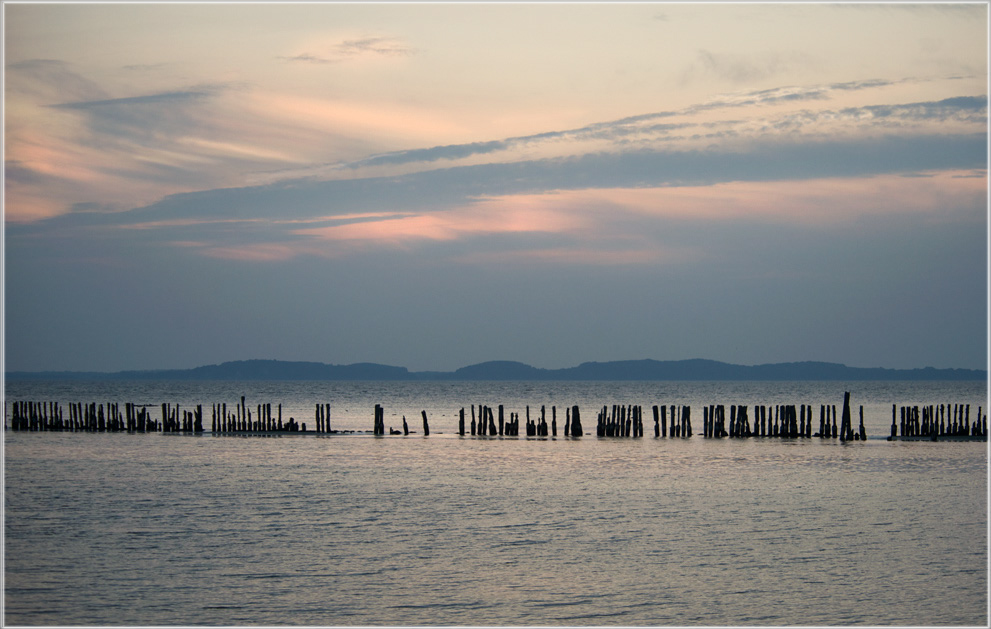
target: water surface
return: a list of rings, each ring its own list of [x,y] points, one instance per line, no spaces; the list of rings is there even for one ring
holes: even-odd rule
[[[96,383],[108,389],[70,401],[233,402],[246,392],[257,403],[286,399],[284,411],[312,413],[313,401],[328,401],[340,428],[370,429],[374,402],[414,420],[423,408],[433,416],[431,437],[255,437],[6,432],[5,437],[5,623],[19,625],[384,625],[462,624],[475,625],[987,625],[987,443],[884,442],[892,404],[932,398],[983,404],[984,384],[877,383],[854,394],[854,406],[864,402],[869,441],[652,439],[596,439],[461,438],[454,434],[457,410],[466,403],[507,404],[506,412],[582,403],[585,428],[593,427],[595,406],[616,403],[696,403],[756,403],[819,403],[842,398],[843,383],[571,383],[283,383],[172,384]],[[9,392],[41,401],[81,393],[73,383]]]

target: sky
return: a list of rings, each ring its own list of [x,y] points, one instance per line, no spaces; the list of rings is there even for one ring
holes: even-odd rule
[[[986,368],[988,349],[988,8],[986,4],[123,4],[4,4],[4,362],[9,371],[185,368],[255,358],[349,364],[365,361],[442,372],[489,360],[514,360],[545,368],[571,367],[586,361],[704,358],[748,365],[809,360],[888,368]]]

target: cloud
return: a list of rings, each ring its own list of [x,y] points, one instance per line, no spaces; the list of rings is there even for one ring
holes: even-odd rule
[[[737,149],[688,150],[644,150],[598,153],[571,157],[441,168],[401,176],[323,181],[304,179],[260,186],[224,189],[175,195],[127,214],[119,219],[139,221],[158,216],[183,217],[252,218],[270,216],[273,208],[291,208],[293,217],[299,218],[359,213],[415,210],[426,207],[450,207],[478,197],[577,189],[688,186],[711,185],[736,181],[782,181],[845,177],[866,177],[892,173],[983,168],[987,163],[986,137],[978,134],[839,139],[826,141],[757,141]]]
[[[293,63],[321,64],[334,64],[364,58],[405,57],[415,54],[416,50],[404,43],[401,39],[393,37],[371,36],[365,36],[326,43],[311,44],[308,49],[296,54],[278,57],[280,60]]]
[[[32,59],[8,64],[5,69],[6,76],[5,95],[8,101],[24,97],[36,102],[48,103],[69,98],[75,100],[90,100],[106,98],[107,94],[98,84],[75,71],[70,63],[54,59]]]
[[[386,153],[344,164],[326,165],[333,169],[355,169],[372,166],[395,165],[464,159],[469,157],[511,150],[522,146],[565,140],[577,142],[586,140],[617,141],[629,138],[648,140],[680,130],[700,129],[715,124],[741,124],[738,120],[716,121],[691,120],[692,116],[707,112],[767,106],[783,103],[827,100],[831,90],[852,91],[890,86],[893,82],[884,80],[866,80],[818,86],[786,86],[726,95],[680,109],[639,114],[569,129],[551,131],[490,141],[448,145]],[[829,110],[807,111],[796,114],[777,114],[777,119],[793,131],[800,122],[804,126],[841,115],[853,119],[887,115],[889,119],[938,120],[953,116],[971,122],[982,123],[977,114],[986,107],[986,97],[959,97],[932,103],[847,108],[838,112]],[[688,119],[678,122],[662,122],[673,118]],[[973,116],[964,117],[966,112],[973,112]]]
[[[874,105],[843,109],[838,112],[843,115],[860,119],[869,117],[874,119],[916,121],[936,121],[957,120],[963,122],[978,124],[987,124],[987,96],[959,96],[936,101],[889,105]]]
[[[347,168],[359,168],[367,166],[388,165],[401,164],[415,162],[431,162],[439,160],[453,160],[510,149],[518,140],[512,139],[432,147],[425,149],[415,149],[378,155],[348,164]]]
[[[398,38],[376,37],[365,37],[363,38],[346,40],[334,47],[335,51],[343,55],[353,56],[367,54],[392,56],[396,55],[403,56],[414,53],[413,49],[405,45]]]
[[[886,87],[895,84],[896,81],[877,79],[870,79],[866,80],[862,80],[831,83],[828,88],[835,90],[854,91],[871,88]]]
[[[160,92],[133,96],[92,100],[63,102],[49,105],[50,108],[77,113],[86,117],[88,129],[93,141],[107,145],[122,139],[131,142],[147,143],[161,146],[163,142],[198,126],[200,111],[217,95],[229,88],[223,85],[208,85],[190,89]]]
[[[296,55],[279,57],[282,60],[292,62],[296,62],[320,64],[324,64],[333,63],[339,61],[317,56],[309,53],[301,53]]]
[[[112,109],[126,108],[134,106],[156,105],[181,105],[192,102],[198,102],[212,95],[212,91],[204,90],[187,90],[183,91],[173,91],[130,97],[96,100],[68,102],[50,105],[52,108],[91,111],[98,111],[105,108]]]
[[[519,259],[552,261],[611,260],[613,264],[657,263],[680,244],[664,233],[674,225],[737,222],[784,225],[852,224],[867,217],[930,213],[950,207],[983,207],[987,177],[962,178],[982,172],[987,160],[986,137],[975,134],[966,136],[891,137],[810,142],[755,142],[740,150],[644,150],[438,169],[398,176],[329,181],[304,180],[173,195],[149,206],[126,212],[72,213],[34,226],[35,233],[57,233],[63,236],[121,233],[116,237],[158,248],[181,242],[184,251],[215,258],[270,262],[304,256],[339,258],[389,249],[407,251],[442,245],[454,247],[443,256],[462,260],[499,258],[499,251],[517,251]],[[680,252],[683,260],[698,254],[690,249]]]
[[[208,257],[262,263],[309,257],[341,259],[396,252],[414,259],[432,259],[461,264],[644,265],[682,266],[719,255],[706,246],[706,230],[750,232],[791,230],[806,231],[835,231],[912,216],[926,217],[931,224],[982,221],[987,179],[960,179],[956,171],[901,174],[788,181],[741,181],[689,186],[586,188],[463,198],[449,204],[425,204],[400,210],[297,218],[283,215],[221,219],[167,219],[130,223],[125,216],[102,217],[106,228],[124,228],[121,239],[146,243],[153,248],[180,246],[184,251]],[[102,218],[94,215],[78,223],[91,233]],[[72,234],[63,226],[58,233]]]

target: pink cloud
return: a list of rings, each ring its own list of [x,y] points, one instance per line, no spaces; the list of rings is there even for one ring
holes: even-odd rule
[[[249,245],[233,246],[206,246],[200,252],[207,257],[253,262],[273,262],[287,260],[308,251],[303,248],[283,243],[258,243]]]
[[[381,219],[330,226],[295,230],[296,235],[313,236],[326,241],[369,241],[399,244],[406,242],[421,240],[448,241],[471,235],[505,233],[544,232],[556,233],[576,230],[583,226],[584,220],[564,207],[554,207],[544,202],[542,195],[487,198],[460,209],[390,216]]]
[[[690,247],[675,249],[657,242],[666,222],[724,221],[765,222],[818,226],[852,221],[869,216],[882,217],[899,213],[927,213],[946,221],[953,208],[982,207],[987,193],[987,176],[962,177],[960,172],[939,172],[910,177],[889,175],[875,177],[773,182],[738,182],[696,187],[632,188],[576,190],[482,198],[461,208],[413,213],[368,213],[367,218],[382,219],[292,230],[292,235],[313,237],[313,244],[322,243],[324,255],[338,255],[372,246],[403,248],[425,241],[446,242],[493,234],[537,234],[565,236],[564,244],[518,248],[510,252],[480,251],[465,259],[494,262],[518,259],[545,262],[571,262],[635,264],[691,260],[705,254]]]

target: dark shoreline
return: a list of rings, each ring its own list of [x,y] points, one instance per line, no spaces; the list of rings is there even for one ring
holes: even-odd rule
[[[135,381],[147,380],[186,381],[979,381],[988,379],[987,370],[924,367],[913,369],[901,369],[849,367],[843,364],[810,361],[747,366],[702,359],[664,361],[640,360],[583,363],[575,367],[556,369],[543,369],[512,361],[491,361],[460,368],[452,372],[411,372],[407,368],[369,363],[336,365],[314,362],[267,360],[235,361],[186,369],[103,372],[51,371],[36,372],[10,371],[5,374],[6,381],[110,381],[114,380]]]

